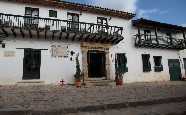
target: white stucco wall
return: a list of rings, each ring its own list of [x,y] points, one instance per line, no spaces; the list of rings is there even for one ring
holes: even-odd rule
[[[32,40],[28,39],[26,40],[17,38],[16,40],[12,40],[15,38],[11,38],[5,41],[6,45],[6,48],[0,48],[0,84],[11,84],[22,81],[23,71],[23,65],[24,49],[15,49],[18,48],[23,48],[44,49],[49,49],[47,50],[42,50],[41,53],[41,63],[40,76],[40,80],[45,82],[46,83],[57,83],[61,80],[64,79],[66,83],[73,83],[74,78],[73,75],[75,74],[76,68],[75,68],[76,63],[75,59],[77,54],[80,53],[79,57],[80,65],[82,65],[82,57],[80,47],[80,43],[75,43],[58,41],[54,41]],[[72,56],[69,54],[68,58],[62,57],[52,57],[51,54],[51,46],[54,45],[68,46],[68,51],[70,54],[70,51],[74,51],[76,53]],[[4,54],[7,51],[12,51],[16,54],[15,55],[10,57],[5,57]],[[72,57],[72,61],[69,59]]]
[[[56,44],[64,45],[68,45],[70,51],[72,50],[80,54],[80,65],[82,62],[82,56],[81,52],[80,43],[76,42],[58,41],[36,40],[26,40],[17,38],[14,40],[10,37],[5,41],[6,45],[6,49],[0,48],[0,84],[11,84],[22,80],[23,68],[23,61],[24,51],[20,49],[15,48],[24,48],[45,49],[49,50],[42,50],[41,61],[41,80],[45,81],[45,83],[56,83],[63,78],[66,82],[71,83],[73,82],[73,76],[75,72],[75,54],[72,61],[68,58],[57,58],[51,57],[50,48],[51,45]],[[134,45],[134,41],[135,39],[133,35],[137,34],[137,31],[134,27],[133,29],[131,20],[127,20],[115,17],[110,18],[110,16],[103,16],[112,20],[108,20],[109,25],[118,26],[124,28],[123,35],[125,39],[118,44],[113,46],[110,50],[109,59],[110,57],[110,67],[111,79],[114,79],[115,75],[114,57],[116,53],[126,53],[127,58],[128,62],[127,64],[128,68],[128,72],[124,76],[124,81],[129,83],[134,82],[142,82],[163,81],[167,81],[170,79],[169,72],[168,63],[168,59],[179,59],[179,54],[177,50],[158,49],[136,48]],[[0,1],[0,12],[3,13],[13,14],[20,15],[24,15],[25,11],[25,7],[30,7],[39,8],[40,16],[45,18],[48,17],[48,10],[53,9],[58,10],[58,18],[63,20],[67,20],[67,12],[72,12],[81,13],[79,12],[53,8],[40,6],[24,4],[20,4]],[[150,59],[152,71],[148,73],[144,73],[142,69],[142,59],[141,54],[150,54]],[[97,17],[102,15],[91,14],[83,12],[80,16],[80,22],[97,23]],[[153,56],[162,56],[163,70],[162,72],[154,72],[154,63]],[[7,51],[15,51],[15,57],[4,57],[2,52]]]
[[[126,22],[127,23],[116,21],[121,24],[124,28],[125,26],[125,35],[124,33],[125,40],[121,41],[118,45],[115,45],[112,49],[111,47],[111,51],[113,54],[117,52],[120,53],[126,53],[126,54],[128,61],[128,71],[124,76],[124,81],[128,83],[135,82],[143,82],[162,81],[166,81],[170,80],[169,70],[168,63],[168,59],[179,59],[179,51],[174,50],[162,49],[156,49],[140,48],[136,48],[134,45],[135,41],[135,37],[132,35],[136,35],[137,33],[137,29],[135,29],[132,25],[130,21]],[[152,71],[144,73],[143,70],[142,57],[141,55],[143,54],[150,54],[150,59]],[[154,61],[153,56],[162,56],[163,71],[161,72],[154,72]],[[114,64],[112,64],[112,71],[114,72],[114,68]],[[112,77],[113,75],[114,77],[114,73],[111,74],[113,74]],[[159,32],[158,34],[160,34]],[[183,71],[183,68],[182,69]]]

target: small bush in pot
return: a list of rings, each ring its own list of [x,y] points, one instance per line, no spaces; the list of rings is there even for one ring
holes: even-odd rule
[[[76,72],[74,76],[75,80],[75,83],[76,87],[81,87],[82,73],[80,68],[79,59],[79,54],[77,54],[76,59]]]

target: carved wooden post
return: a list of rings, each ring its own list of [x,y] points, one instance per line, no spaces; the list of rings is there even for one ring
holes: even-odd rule
[[[185,48],[186,46],[186,38],[185,31],[183,31],[184,44]]]
[[[138,35],[137,34],[136,39],[138,37],[138,40],[139,38],[138,44],[141,44],[141,38],[140,27],[138,27]]]
[[[159,44],[157,31],[157,27],[155,27],[155,32],[156,40],[157,44]]]
[[[186,36],[184,30],[183,32],[183,37],[186,42]]]

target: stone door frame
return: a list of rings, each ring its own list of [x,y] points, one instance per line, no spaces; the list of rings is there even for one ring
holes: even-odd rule
[[[108,79],[109,81],[110,77],[110,63],[109,54],[109,50],[111,46],[110,44],[106,44],[92,43],[81,43],[82,57],[82,71],[84,74],[84,78],[85,80],[92,79],[94,78],[89,78],[88,73],[88,66],[87,57],[88,51],[94,50],[101,51],[105,52],[106,60],[105,66],[106,72],[106,79]]]

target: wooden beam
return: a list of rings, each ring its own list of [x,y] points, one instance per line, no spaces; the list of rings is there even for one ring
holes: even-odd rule
[[[12,34],[13,32],[14,37],[17,37],[17,35],[14,28],[11,28]]]
[[[30,38],[32,38],[32,36],[33,38],[32,33],[30,28],[28,29]]]
[[[52,31],[52,40],[54,40],[55,35],[55,31]]]
[[[108,38],[108,36],[106,36],[102,38],[101,43],[107,42],[106,41]]]
[[[111,42],[113,40],[114,36],[110,36],[108,40],[107,41],[107,42]]]
[[[63,39],[62,38],[62,31],[61,31],[59,36],[59,40]]]
[[[48,30],[46,28],[45,30],[45,39],[47,39],[47,34]]]
[[[96,42],[98,42],[102,37],[103,36],[99,34],[99,37],[97,37]]]
[[[20,28],[20,32],[23,38],[25,37],[25,35],[21,27]]]
[[[3,28],[2,29],[3,32],[6,36],[7,38],[9,36],[7,31]]]
[[[37,36],[38,40],[40,37],[40,32],[38,28],[36,28]]]
[[[77,35],[77,33],[74,33],[73,38],[72,36],[72,41],[74,41]]]
[[[70,34],[69,32],[65,32],[67,33],[66,38],[67,40],[69,38]]]
[[[94,41],[95,37],[96,39],[96,35],[96,34],[92,36],[94,37],[91,37],[90,41]]]
[[[79,38],[79,40],[80,42],[83,38],[84,34],[82,33]]]
[[[84,39],[84,41],[88,41],[91,35],[92,34],[88,34]]]

